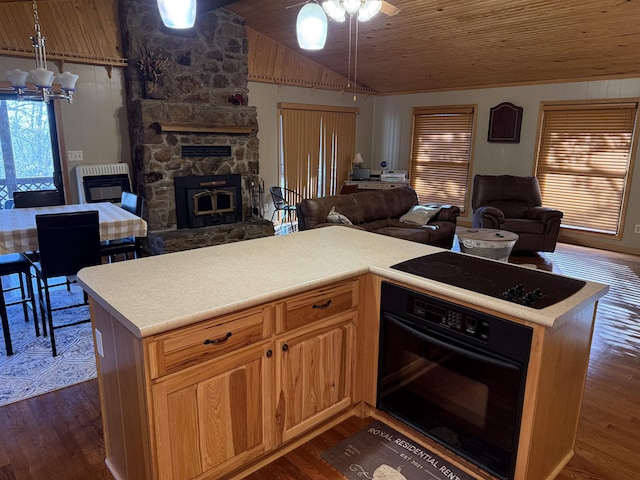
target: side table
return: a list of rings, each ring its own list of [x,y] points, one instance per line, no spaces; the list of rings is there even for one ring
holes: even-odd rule
[[[483,228],[478,228],[456,227],[456,234],[458,237],[460,248],[462,252],[486,258],[507,262],[512,249],[519,237],[518,235],[512,232],[502,230]]]

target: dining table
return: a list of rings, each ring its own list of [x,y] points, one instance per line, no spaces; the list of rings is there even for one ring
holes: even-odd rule
[[[45,214],[69,213],[95,210],[99,212],[100,241],[115,240],[128,237],[145,237],[147,233],[147,224],[145,220],[113,203],[107,202],[88,203],[0,210],[0,254],[38,251],[36,216]]]

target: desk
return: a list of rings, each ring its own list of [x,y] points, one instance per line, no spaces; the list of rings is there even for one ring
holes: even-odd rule
[[[359,190],[384,190],[402,187],[409,185],[409,180],[399,181],[392,182],[392,181],[369,180],[367,181],[357,181],[351,180],[346,182],[345,180],[344,185],[357,185]]]
[[[106,202],[102,203],[77,204],[54,206],[0,210],[0,254],[34,251],[38,250],[37,232],[35,216],[41,214],[68,213],[95,210],[99,211],[100,235],[101,241],[114,240],[131,236],[144,237],[147,233],[147,225],[144,220],[112,203]]]

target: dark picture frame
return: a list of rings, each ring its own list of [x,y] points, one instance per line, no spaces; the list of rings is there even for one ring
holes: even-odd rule
[[[523,112],[523,108],[508,102],[504,102],[490,109],[488,136],[487,139],[488,142],[510,143],[519,143]]]

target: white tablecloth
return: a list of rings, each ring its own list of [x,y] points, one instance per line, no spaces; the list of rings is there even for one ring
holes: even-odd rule
[[[65,213],[95,210],[99,211],[100,237],[102,241],[111,240],[132,236],[143,237],[147,235],[147,224],[143,219],[114,204],[106,203],[77,204],[54,206],[0,210],[0,254],[19,252],[38,251],[38,246],[35,216],[41,214]]]

